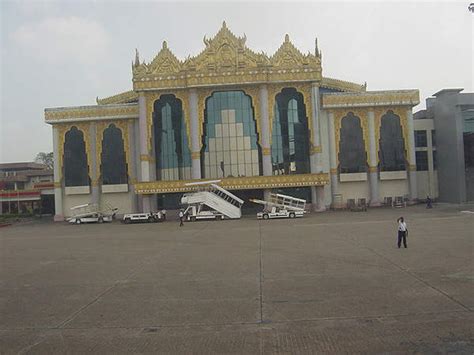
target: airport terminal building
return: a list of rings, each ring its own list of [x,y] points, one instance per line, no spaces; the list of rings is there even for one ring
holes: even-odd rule
[[[322,56],[316,41],[314,53],[302,54],[286,35],[279,49],[271,55],[249,49],[246,45],[246,37],[237,37],[224,24],[213,38],[204,38],[204,49],[197,55],[181,60],[174,55],[166,42],[153,60],[147,64],[139,59],[138,52],[132,66],[133,90],[97,100],[97,105],[45,109],[45,121],[52,125],[55,164],[54,180],[56,219],[60,220],[69,215],[71,206],[87,203],[109,204],[118,207],[121,213],[177,208],[181,194],[196,188],[188,183],[209,180],[221,180],[220,185],[245,200],[249,198],[264,198],[271,190],[306,199],[316,211],[323,211],[330,207],[341,207],[352,201],[364,200],[374,206],[397,197],[415,201],[418,197],[412,108],[420,102],[418,90],[367,91],[365,85],[324,77],[322,71]]]

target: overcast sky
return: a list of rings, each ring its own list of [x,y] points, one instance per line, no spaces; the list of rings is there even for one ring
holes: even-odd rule
[[[247,45],[254,50],[273,54],[284,40],[285,33],[289,34],[292,42],[303,52],[314,51],[314,40],[317,36],[323,53],[323,76],[368,84],[367,90],[419,89],[422,102],[414,111],[423,108],[425,99],[442,88],[461,87],[473,92],[473,16],[467,9],[470,1],[428,2],[294,2],[226,3],[193,1],[176,3],[144,1],[0,1],[1,37],[0,162],[31,161],[39,151],[52,151],[52,127],[44,123],[44,108],[83,105],[94,105],[96,96],[105,97],[132,89],[131,64],[136,46],[142,59],[150,62],[161,47],[162,40],[167,40],[170,48],[180,59],[199,53],[204,45],[202,41],[204,35],[211,37],[220,29],[223,19],[237,36],[247,35]]]

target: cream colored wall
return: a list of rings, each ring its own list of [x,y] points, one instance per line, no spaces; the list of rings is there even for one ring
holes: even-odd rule
[[[329,147],[328,124],[328,115],[326,111],[321,110],[320,121],[320,125],[321,135],[320,133],[321,142],[320,142],[322,149],[322,158],[323,172],[328,173],[330,168],[329,163]],[[330,184],[326,184],[324,188],[325,206],[330,206],[332,202],[331,189]]]
[[[383,181],[379,181],[379,193],[380,199],[383,203],[384,197],[389,197],[404,196],[409,194],[409,189],[408,180],[385,180]]]
[[[123,193],[111,193],[101,194],[100,199],[100,205],[101,209],[105,209],[108,207],[107,205],[118,208],[117,214],[121,215],[121,214],[134,212],[133,207],[133,197],[131,192],[125,192]]]
[[[92,199],[92,195],[90,194],[76,195],[65,195],[63,192],[63,214],[66,218],[72,215],[70,208],[79,205],[88,204],[86,203],[91,203]]]
[[[348,199],[353,199],[366,198],[368,201],[370,197],[369,186],[368,182],[364,181],[362,182],[339,182],[339,192],[342,196],[343,203],[346,203]]]

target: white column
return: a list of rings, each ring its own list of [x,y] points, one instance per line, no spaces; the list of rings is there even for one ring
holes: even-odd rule
[[[55,210],[54,221],[64,221],[63,206],[63,198],[62,194],[63,192],[61,179],[62,171],[62,166],[59,165],[59,133],[57,128],[53,126],[53,146],[54,168],[54,184],[55,206]]]
[[[380,206],[379,187],[378,173],[377,166],[377,146],[378,142],[376,142],[375,137],[375,115],[373,110],[369,110],[368,114],[369,146],[368,158],[369,162],[369,174],[370,196],[370,206]]]
[[[268,107],[268,92],[267,85],[261,85],[259,89],[260,113],[261,123],[260,121],[261,131],[261,138],[260,136],[262,150],[262,154],[263,176],[270,176],[273,174],[272,169],[271,155],[270,138],[270,125]]]
[[[144,93],[140,91],[138,100],[139,106],[139,115],[140,149],[140,155],[141,177],[141,181],[144,182],[150,181],[150,166],[149,157],[148,142],[147,121],[146,102]],[[142,195],[142,212],[148,212],[151,210],[150,195]]]
[[[433,143],[432,138],[431,129],[427,129],[426,131],[427,137],[427,146],[428,168],[428,192],[429,196],[433,199],[435,195],[434,193],[435,189],[434,182],[434,171],[433,150]],[[425,195],[420,197],[425,198]],[[415,159],[416,157],[416,152],[415,154]],[[416,146],[415,149],[416,151]]]
[[[312,109],[311,116],[313,129],[312,132],[312,139],[315,149],[311,151],[310,162],[311,173],[318,174],[323,172],[321,140],[320,133],[320,99],[319,86],[313,82],[311,91]],[[311,186],[313,207],[315,210],[320,212],[325,210],[324,186]]]
[[[89,129],[90,153],[88,157],[91,185],[91,193],[92,195],[91,202],[99,205],[100,203],[99,178],[100,176],[100,160],[98,163],[96,156],[97,147],[96,146],[96,136],[97,132],[96,125],[94,122],[89,125]]]
[[[201,142],[201,138],[199,134],[199,123],[198,100],[198,95],[196,89],[191,89],[189,93],[190,120],[191,145],[192,165],[192,179],[201,179],[201,163],[200,156]]]
[[[335,196],[338,195],[338,182],[337,167],[336,146],[335,135],[334,114],[329,112],[329,117],[328,121],[329,127],[328,131],[329,137],[330,168],[331,186],[331,192],[332,196],[331,200],[334,207],[338,207],[340,206],[335,206],[335,202],[341,202],[339,201],[335,201]]]
[[[416,159],[414,137],[414,130],[413,119],[412,108],[407,109],[407,118],[408,138],[408,142],[409,170],[410,201],[415,202],[417,199],[417,192],[416,169]]]

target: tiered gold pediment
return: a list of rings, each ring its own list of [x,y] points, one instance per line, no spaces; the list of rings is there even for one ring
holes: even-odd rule
[[[246,37],[237,37],[229,30],[224,22],[221,28],[214,38],[210,39],[204,38],[205,49],[197,56],[186,60],[184,66],[187,71],[208,72],[216,71],[218,72],[248,68],[254,68],[268,64],[268,57],[264,54],[257,54],[245,46]]]
[[[287,34],[284,41],[280,47],[270,59],[270,62],[273,67],[278,69],[283,68],[288,69],[302,67],[306,67],[310,66],[321,69],[321,62],[318,53],[318,56],[310,54],[305,55],[296,48],[290,40],[288,34]]]
[[[316,49],[316,54],[303,54],[290,42],[287,34],[283,43],[274,55],[270,57],[264,53],[257,53],[246,47],[246,36],[238,37],[229,30],[224,22],[221,28],[213,38],[203,38],[205,47],[201,53],[196,56],[180,61],[168,48],[165,41],[162,49],[150,64],[140,63],[137,56],[133,69],[134,90],[164,89],[175,88],[256,83],[278,81],[321,81],[321,62],[319,53]]]
[[[160,51],[155,57],[152,62],[148,64],[144,63],[135,65],[133,69],[133,77],[141,77],[149,75],[164,75],[175,74],[179,73],[182,69],[182,63],[171,51],[168,47],[165,40]]]

